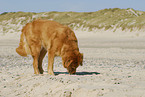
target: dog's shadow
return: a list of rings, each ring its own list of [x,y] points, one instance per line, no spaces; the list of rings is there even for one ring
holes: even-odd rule
[[[77,73],[73,75],[97,75],[101,73],[96,72],[75,72]],[[66,74],[70,74],[67,72],[54,72],[55,75]]]

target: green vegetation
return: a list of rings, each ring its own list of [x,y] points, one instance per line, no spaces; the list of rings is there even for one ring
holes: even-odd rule
[[[2,25],[4,31],[8,31],[5,29],[13,28],[11,27],[6,27],[10,24],[9,23],[17,25],[17,24],[24,25],[29,22],[33,20],[38,18],[47,19],[53,20],[69,26],[76,29],[82,27],[83,25],[83,28],[89,28],[89,32],[90,31],[94,29],[103,29],[107,30],[110,29],[114,29],[114,33],[116,30],[116,29],[121,28],[122,30],[126,30],[126,29],[131,31],[135,28],[139,29],[137,30],[145,29],[145,12],[141,11],[138,11],[130,8],[126,9],[112,8],[114,9],[109,8],[111,9],[105,9],[94,12],[56,12],[55,11],[51,12],[31,13],[33,12],[11,12],[9,13],[5,12],[0,15],[0,25]],[[14,30],[18,31],[21,30],[17,26]],[[8,21],[9,22],[4,22],[4,21]]]

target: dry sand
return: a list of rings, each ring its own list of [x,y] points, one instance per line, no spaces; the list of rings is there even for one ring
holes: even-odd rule
[[[43,62],[43,67],[46,73],[42,75],[34,75],[33,73],[32,60],[31,56],[25,58],[20,56],[16,54],[15,49],[18,45],[19,41],[18,35],[10,35],[0,37],[0,97],[16,97],[14,96],[23,97],[145,97],[145,38],[143,37],[126,36],[112,35],[111,36],[103,34],[85,33],[76,33],[79,41],[80,52],[84,53],[84,64],[77,69],[76,75],[69,75],[66,70],[62,65],[60,56],[55,58],[54,69],[56,76],[47,75],[47,67],[48,59],[47,61],[48,56],[46,56]]]

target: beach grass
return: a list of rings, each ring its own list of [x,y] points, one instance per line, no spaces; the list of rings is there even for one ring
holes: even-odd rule
[[[91,31],[94,29],[102,29],[106,30],[113,29],[115,33],[116,29],[121,28],[122,30],[123,31],[127,29],[131,31],[133,31],[134,28],[136,28],[139,30],[144,29],[145,27],[145,12],[141,11],[138,11],[131,8],[125,9],[115,8],[105,9],[94,12],[55,12],[57,11],[49,12],[43,12],[39,13],[29,12],[5,12],[0,15],[0,23],[2,26],[4,30],[2,31],[8,31],[4,29],[8,29],[9,30],[8,24],[13,24],[17,25],[18,23],[23,26],[24,25],[29,22],[35,19],[40,18],[44,19],[53,20],[63,24],[66,25],[70,26],[73,30],[74,28],[78,29],[83,26],[83,28],[89,28],[89,31]]]

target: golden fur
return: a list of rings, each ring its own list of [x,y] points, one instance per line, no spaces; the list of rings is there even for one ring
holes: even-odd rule
[[[58,23],[54,21],[44,20],[38,19],[40,20],[36,20],[30,23],[28,23],[23,27],[20,39],[19,47],[15,49],[17,50],[16,51],[19,55],[24,56],[28,56],[26,55],[31,54],[33,58],[33,66],[35,75],[40,73],[43,74],[42,61],[47,52],[48,52],[48,74],[53,75],[54,75],[53,69],[54,57],[57,56],[61,56],[63,64],[64,67],[67,68],[68,72],[71,74],[72,74],[76,73],[76,69],[79,65],[80,64],[82,65],[83,58],[83,54],[82,54],[79,52],[78,43],[77,39],[73,31],[68,27]]]

